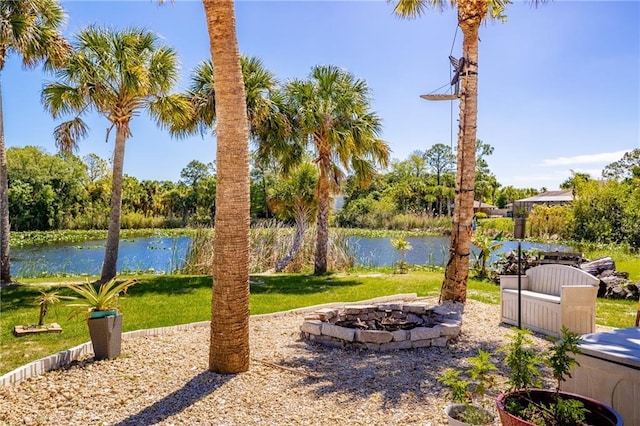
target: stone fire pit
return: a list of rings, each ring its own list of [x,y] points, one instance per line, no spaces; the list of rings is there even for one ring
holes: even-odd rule
[[[437,306],[430,306],[426,302],[416,300],[366,304],[352,304],[337,308],[318,309],[306,317],[301,327],[302,339],[330,346],[384,351],[434,346],[446,346],[447,342],[460,334],[463,305],[458,303],[447,303]]]

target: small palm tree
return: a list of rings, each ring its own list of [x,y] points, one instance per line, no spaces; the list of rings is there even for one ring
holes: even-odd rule
[[[38,326],[44,326],[44,319],[48,312],[49,307],[53,304],[55,304],[63,300],[68,300],[72,299],[72,297],[60,295],[58,291],[53,291],[47,292],[46,290],[42,289],[39,296],[35,299],[35,303],[39,305],[40,309],[39,316]]]
[[[180,122],[191,114],[191,105],[182,96],[168,94],[178,77],[178,65],[176,52],[168,47],[159,46],[157,36],[149,31],[138,29],[115,30],[91,25],[76,35],[73,42],[74,50],[57,74],[58,81],[46,83],[42,95],[43,103],[55,118],[69,114],[76,114],[72,119],[57,126],[54,133],[57,146],[62,152],[69,152],[75,149],[79,140],[87,135],[88,129],[82,119],[82,115],[94,110],[108,119],[111,124],[109,131],[115,127],[116,133],[113,161],[112,188],[109,225],[101,281],[105,282],[115,277],[118,253],[122,197],[124,154],[126,140],[131,137],[130,124],[133,117],[145,110],[160,123]]]
[[[356,79],[352,74],[334,66],[314,66],[308,80],[294,80],[285,87],[285,94],[294,134],[299,146],[312,149],[319,172],[319,177],[317,190],[318,198],[317,229],[314,266],[314,274],[324,274],[327,270],[327,260],[330,202],[332,194],[336,193],[347,172],[353,172],[358,183],[365,185],[375,174],[375,165],[387,166],[389,154],[388,145],[378,137],[381,131],[381,120],[376,114],[370,111],[370,91],[365,81]]]
[[[392,247],[400,252],[401,256],[401,260],[397,264],[398,271],[402,274],[407,273],[408,269],[408,265],[406,261],[406,256],[407,252],[413,249],[410,243],[400,236],[396,239],[391,240]]]
[[[68,42],[61,36],[59,29],[64,22],[66,17],[62,8],[57,0],[14,0],[10,1],[0,1],[0,74],[4,68],[7,58],[12,52],[21,56],[22,62],[25,67],[33,67],[45,60],[45,68],[50,70],[60,65],[63,59],[70,49]],[[0,89],[0,282],[10,282],[10,253],[9,240],[10,226],[9,213],[7,164],[3,123],[1,88]]]
[[[287,174],[282,176],[270,190],[268,202],[273,211],[281,218],[287,220],[293,219],[295,223],[295,233],[291,248],[285,257],[276,263],[275,272],[281,272],[294,259],[302,244],[309,221],[317,210],[317,201],[316,192],[318,173],[315,165],[309,162],[305,162],[292,170]]]
[[[502,232],[500,233],[494,238],[480,232],[476,232],[471,239],[473,243],[480,251],[477,257],[476,267],[478,271],[478,276],[482,278],[488,277],[486,268],[489,259],[492,253],[502,248],[505,243],[497,242],[496,241],[502,239]]]

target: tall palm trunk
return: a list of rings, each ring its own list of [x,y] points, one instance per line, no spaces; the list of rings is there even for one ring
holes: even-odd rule
[[[10,272],[10,248],[9,244],[10,226],[8,196],[8,176],[6,152],[4,134],[3,122],[2,99],[1,86],[0,89],[0,283],[7,283],[11,281]]]
[[[486,0],[467,0],[458,2],[458,20],[463,36],[463,54],[465,61],[460,102],[460,126],[458,138],[457,168],[454,207],[454,217],[449,258],[446,268],[444,281],[441,290],[440,301],[450,300],[464,303],[466,299],[466,291],[469,267],[475,179],[475,147],[477,120],[478,46],[478,32],[482,17],[486,16],[487,12]]]
[[[329,153],[320,153],[318,188],[318,201],[317,230],[314,263],[314,275],[320,275],[325,274],[327,270],[328,235],[329,231],[330,189],[328,173],[328,163]]]
[[[101,276],[101,282],[106,282],[115,277],[117,272],[117,266],[121,220],[122,191],[123,183],[123,169],[126,138],[126,128],[120,124],[117,128],[115,143],[113,163],[112,190],[110,205],[110,214],[106,246]]]
[[[213,278],[213,290],[209,371],[227,374],[242,372],[249,369],[249,173],[248,126],[245,92],[236,35],[234,5],[232,0],[203,0],[210,40],[211,54],[214,67],[214,88],[216,95],[217,137],[217,175]]]

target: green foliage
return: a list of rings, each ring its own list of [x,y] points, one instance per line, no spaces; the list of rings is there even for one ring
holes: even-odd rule
[[[480,250],[474,267],[475,268],[479,278],[488,278],[487,267],[487,263],[492,253],[502,248],[504,244],[499,242],[495,242],[494,240],[502,240],[502,233],[499,233],[496,237],[492,237],[479,231],[472,236],[472,243]]]
[[[623,212],[621,233],[624,237],[624,239],[631,247],[640,248],[640,179],[635,179],[633,183],[628,183],[633,187],[631,194],[625,201]]]
[[[575,189],[580,186],[584,185],[584,184],[593,180],[589,174],[577,172],[573,170],[570,170],[572,175],[559,185],[561,189]]]
[[[318,181],[318,171],[316,166],[310,162],[305,162],[291,169],[287,175],[279,175],[275,181],[272,187],[267,190],[268,198],[268,202],[271,210],[282,220],[293,220],[301,222],[305,222],[312,221],[317,211],[317,202],[316,189]]]
[[[40,309],[39,320],[37,325],[41,327],[44,323],[44,319],[48,311],[49,307],[53,304],[58,303],[62,300],[67,300],[71,299],[71,297],[60,295],[58,291],[51,291],[47,292],[44,288],[40,290],[40,295],[35,299],[35,303],[39,305]]]
[[[605,179],[609,179],[620,180],[633,178],[635,174],[634,170],[640,167],[640,148],[637,148],[625,153],[622,159],[615,162],[611,163],[604,168],[602,174]]]
[[[513,203],[514,201],[536,195],[539,191],[533,188],[516,188],[512,186],[505,186],[505,187],[498,189],[496,193],[496,206],[500,208],[505,208],[507,204]]]
[[[533,387],[542,385],[539,376],[539,367],[544,361],[535,349],[533,342],[530,337],[531,332],[526,329],[519,329],[513,331],[510,337],[511,341],[504,347],[500,351],[506,353],[505,362],[511,373],[509,380],[509,390],[511,391]]]
[[[68,285],[67,287],[78,295],[74,299],[80,301],[66,305],[78,309],[78,313],[85,312],[87,315],[94,311],[103,311],[116,310],[120,311],[119,300],[121,293],[126,293],[129,287],[133,286],[138,281],[130,280],[119,281],[114,278],[102,284],[99,284],[97,289],[95,284],[89,283],[81,285]]]
[[[534,348],[532,341],[528,336],[531,332],[524,329],[518,330],[511,335],[512,341],[501,350],[506,353],[505,362],[512,372],[509,379],[510,391],[523,389],[527,391],[531,388],[540,386],[542,374],[541,365],[545,365],[551,369],[553,377],[556,381],[555,391],[552,399],[548,405],[532,399],[530,395],[525,398],[526,402],[512,395],[508,396],[505,404],[507,411],[515,416],[529,421],[537,425],[567,425],[584,424],[586,409],[581,401],[560,397],[560,383],[565,380],[572,368],[578,364],[573,355],[581,353],[579,346],[580,336],[563,326],[561,330],[561,338],[554,343],[545,353],[539,354]]]
[[[487,234],[496,235],[500,233],[504,235],[509,235],[513,233],[514,227],[514,221],[512,218],[508,218],[490,218],[484,219],[478,222],[478,229]]]
[[[77,157],[70,155],[65,157],[45,153],[42,149],[31,146],[20,148],[15,147],[7,149],[7,156],[8,178],[10,183],[8,196],[12,230],[49,230],[61,227],[65,216],[78,213],[88,198],[87,188],[88,180],[85,167]]]
[[[482,212],[476,212],[475,215],[476,219],[480,220],[481,219],[487,219],[488,217],[488,215],[486,213]]]
[[[396,273],[404,274],[408,272],[409,265],[406,261],[406,257],[407,251],[412,250],[412,245],[401,236],[399,237],[395,239],[391,239],[391,244],[394,249],[400,252],[401,256],[400,261],[396,262]]]
[[[563,325],[561,332],[562,338],[557,341],[551,348],[547,360],[547,365],[553,370],[553,376],[557,382],[557,389],[559,390],[562,381],[565,381],[567,376],[572,368],[579,365],[579,364],[572,355],[578,354],[582,353],[579,347],[579,343],[581,339],[579,335],[571,332]]]
[[[106,239],[107,230],[65,230],[61,231],[51,231],[11,232],[10,243],[12,247],[24,247],[32,245],[40,245],[62,243],[70,243]],[[192,235],[194,231],[190,229],[138,229],[126,230],[121,231],[121,239],[127,239],[140,237],[159,236],[177,236]]]
[[[496,379],[492,372],[497,371],[497,367],[490,359],[491,355],[487,352],[479,349],[477,355],[469,358],[470,368],[466,369],[464,375],[462,371],[451,368],[447,368],[438,380],[439,381],[450,388],[450,395],[453,401],[465,405],[465,410],[457,413],[457,419],[471,425],[484,425],[489,424],[493,421],[494,417],[487,409],[490,404],[490,400],[486,395],[487,390],[496,385]],[[479,406],[484,409],[478,409]]]
[[[548,239],[570,239],[572,236],[572,231],[574,227],[574,223],[572,211],[570,206],[556,206],[534,205],[532,210],[529,214],[527,220],[529,231],[529,236],[534,237]]]
[[[605,243],[620,243],[625,242],[637,247],[640,234],[636,220],[640,206],[640,187],[630,182],[620,182],[612,180],[604,182],[593,181],[585,183],[577,188],[576,198],[572,204],[572,210],[574,218],[574,230],[573,235],[576,240],[582,240]]]

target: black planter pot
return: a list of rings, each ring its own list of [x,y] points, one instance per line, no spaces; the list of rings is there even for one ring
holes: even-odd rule
[[[600,426],[623,426],[623,420],[619,413],[612,408],[596,400],[580,395],[561,391],[560,396],[565,399],[575,399],[581,401],[588,412],[586,418],[587,425]],[[505,426],[528,426],[533,424],[527,421],[514,416],[505,410],[505,402],[507,398],[515,398],[522,401],[526,401],[527,391],[523,390],[513,392],[500,394],[497,400],[497,407],[502,425]],[[548,405],[553,401],[555,391],[548,389],[530,389],[528,392],[528,397],[535,402],[539,402]]]
[[[112,359],[118,357],[121,351],[122,321],[122,315],[118,314],[99,318],[88,318],[88,324],[92,343],[94,351],[95,360]]]

